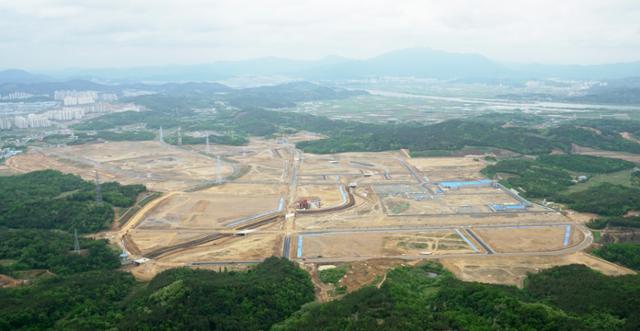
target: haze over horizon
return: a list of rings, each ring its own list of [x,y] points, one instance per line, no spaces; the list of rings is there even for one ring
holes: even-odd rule
[[[222,0],[213,2],[200,0],[168,1],[116,0],[102,3],[71,0],[27,0],[19,2],[0,0],[0,67],[5,68],[20,68],[30,70],[103,67],[127,67],[152,65],[209,63],[222,60],[239,60],[269,56],[297,59],[317,59],[331,54],[351,58],[367,58],[397,49],[423,47],[461,53],[476,53],[501,62],[560,64],[593,64],[639,61],[640,55],[640,2],[632,0],[598,1],[512,1],[505,3],[495,0],[472,1],[456,0],[447,2],[410,0],[398,2],[382,1],[305,1],[283,0],[264,2]]]

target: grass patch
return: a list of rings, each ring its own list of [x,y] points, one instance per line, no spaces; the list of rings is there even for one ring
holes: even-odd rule
[[[390,211],[394,214],[399,214],[409,209],[410,205],[408,202],[401,201],[403,202],[390,201],[389,203],[389,207]]]
[[[632,170],[625,170],[607,174],[602,174],[596,175],[590,178],[585,182],[576,184],[568,188],[565,192],[571,193],[583,191],[588,189],[599,185],[603,183],[608,183],[615,184],[627,187],[633,187],[631,180],[631,174]]]
[[[319,271],[318,274],[321,281],[326,284],[332,284],[336,286],[339,281],[346,273],[348,269],[348,265],[343,265],[332,269],[328,269]]]
[[[597,243],[600,242],[601,236],[601,232],[599,231],[591,231],[593,235],[594,241],[595,242]]]

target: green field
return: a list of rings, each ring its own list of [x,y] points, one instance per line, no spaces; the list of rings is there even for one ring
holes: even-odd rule
[[[566,192],[572,193],[576,192],[583,191],[591,187],[597,186],[603,183],[608,183],[620,185],[628,187],[632,187],[630,180],[630,175],[632,170],[624,170],[622,171],[616,172],[608,174],[604,174],[596,175],[590,178],[585,182],[574,185],[568,188]]]

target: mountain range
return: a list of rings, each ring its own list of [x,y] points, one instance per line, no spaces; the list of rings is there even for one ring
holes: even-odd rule
[[[326,57],[319,60],[294,60],[282,58],[270,57],[236,61],[223,61],[194,65],[171,65],[123,68],[69,69],[32,74],[18,70],[10,70],[0,71],[0,83],[31,83],[45,81],[75,79],[90,79],[122,82],[127,81],[211,81],[243,76],[286,76],[293,79],[324,80],[358,79],[385,76],[431,78],[447,80],[462,79],[488,80],[503,79],[546,79],[550,78],[584,80],[601,80],[640,77],[640,61],[635,62],[592,65],[506,64],[495,61],[479,54],[446,52],[427,48],[412,48],[394,51],[363,60],[357,60],[333,56]]]

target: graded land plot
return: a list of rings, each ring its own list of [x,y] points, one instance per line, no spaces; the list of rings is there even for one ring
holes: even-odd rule
[[[533,252],[552,251],[559,250],[576,245],[584,239],[584,234],[573,226],[560,225],[558,226],[529,226],[519,227],[489,228],[478,227],[473,229],[476,234],[492,248],[499,253]]]
[[[296,215],[296,228],[304,230],[337,229],[371,227],[406,227],[439,226],[447,225],[456,226],[500,224],[517,225],[536,225],[548,223],[565,223],[569,220],[560,213],[552,211],[542,211],[538,213],[493,213],[471,214],[443,214],[387,216],[383,211],[379,203],[369,202],[363,203],[363,199],[356,195],[356,206],[337,213],[313,215]]]
[[[631,274],[635,273],[631,270],[617,265],[582,252],[557,256],[491,256],[455,257],[448,257],[440,259],[443,266],[456,275],[456,277],[464,281],[470,281],[496,284],[515,285],[521,287],[528,273],[533,273],[556,266],[575,264],[582,264],[599,271],[604,274],[613,276]]]
[[[411,256],[472,253],[474,252],[454,231],[440,230],[439,231],[419,232],[359,232],[300,235],[296,239],[296,254],[301,253],[300,258],[376,258],[390,256]]]
[[[483,159],[475,157],[433,157],[431,158],[413,158],[407,159],[407,162],[423,173],[430,181],[434,182],[451,179],[466,180],[480,179],[485,177],[480,172],[486,165]]]
[[[420,195],[418,197],[397,195],[381,197],[388,215],[418,215],[441,214],[470,213],[493,213],[489,207],[490,204],[518,204],[520,202],[500,189],[488,188],[466,188],[462,189],[435,195],[431,198]]]
[[[225,238],[202,245],[161,256],[159,260],[164,262],[177,263],[210,262],[241,261],[253,261],[262,260],[275,255],[279,256],[282,252],[282,235],[275,233],[252,233],[245,236],[237,236]]]
[[[124,184],[143,184],[152,190],[161,191],[168,191],[184,189],[207,180],[214,180],[217,176],[217,163],[215,159],[195,152],[156,142],[108,142],[110,143],[91,144],[35,150],[12,158],[8,165],[17,171],[24,172],[47,169],[55,169],[63,172],[76,174],[88,180],[93,179],[95,175],[93,170],[98,169],[103,181],[117,181]],[[234,167],[230,164],[223,162],[220,168],[220,177],[230,176],[234,171]]]
[[[259,163],[242,163],[242,165],[248,167],[247,173],[242,175],[238,180],[239,181],[251,182],[254,181],[263,181],[276,182],[284,180],[285,171],[285,167],[286,161],[281,159],[277,160],[266,160]]]
[[[142,229],[161,229],[180,228],[203,229],[227,229],[234,226],[233,222],[255,215],[277,210],[280,202],[279,186],[274,186],[247,184],[226,184],[213,187],[202,191],[186,193],[180,192],[168,198],[146,214],[144,220],[137,226]]]
[[[200,232],[172,230],[162,230],[142,229],[138,228],[130,231],[129,235],[135,244],[136,247],[144,254],[160,248],[174,245],[204,237],[211,233],[203,231]]]
[[[366,169],[370,169],[385,170],[392,173],[395,172],[408,172],[399,160],[403,157],[401,153],[396,151],[392,151],[390,152],[360,152],[362,153],[355,152],[343,153],[334,155],[337,159],[349,162],[351,166]]]
[[[342,204],[346,203],[346,194],[344,198],[339,185],[298,185],[297,188],[296,196],[298,200],[301,199],[319,199],[321,204],[320,208],[325,208],[342,205]]]
[[[299,173],[300,176],[329,175],[352,175],[356,176],[361,174],[360,169],[352,167],[347,160],[339,160],[335,157],[331,155],[326,155],[304,154]]]

